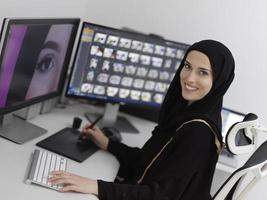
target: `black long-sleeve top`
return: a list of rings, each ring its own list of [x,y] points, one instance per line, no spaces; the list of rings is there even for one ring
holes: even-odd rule
[[[199,122],[192,122],[185,125],[175,133],[173,139],[167,146],[156,160],[147,171],[142,182],[138,185],[137,181],[142,175],[145,169],[171,137],[164,134],[155,134],[148,140],[142,148],[133,148],[121,143],[110,141],[108,147],[108,151],[115,155],[120,163],[120,168],[118,175],[126,180],[120,183],[107,182],[102,180],[98,180],[99,200],[206,200],[211,199],[210,190],[212,179],[218,157],[216,150],[214,135],[209,127],[203,123]]]

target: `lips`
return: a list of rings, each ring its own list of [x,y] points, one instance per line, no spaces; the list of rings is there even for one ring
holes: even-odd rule
[[[199,88],[193,86],[189,84],[186,84],[185,82],[184,86],[186,90],[191,91],[195,91]]]

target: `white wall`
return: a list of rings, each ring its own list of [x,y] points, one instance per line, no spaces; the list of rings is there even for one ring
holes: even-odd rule
[[[22,1],[16,0],[0,0],[0,18],[7,17],[62,17],[83,17],[86,13],[86,9],[88,2],[88,0],[79,0],[75,1],[71,0],[20,0]]]
[[[267,0],[160,0],[19,0],[0,0],[0,18],[7,17],[79,17],[87,21],[100,24],[119,28],[123,26],[129,27],[145,33],[155,33],[164,36],[165,38],[190,44],[196,41],[209,38],[218,40],[226,44],[231,50],[235,58],[236,64],[236,78],[225,98],[225,106],[243,112],[253,112],[259,115],[261,121],[267,128],[267,110],[265,103],[267,100],[267,61],[265,60],[267,52],[267,27],[266,23],[267,15]],[[250,199],[266,199],[267,195],[266,192],[261,194],[256,198],[254,197]],[[260,185],[259,189],[264,192],[263,185],[267,184],[266,178]],[[253,196],[260,192],[254,191]]]

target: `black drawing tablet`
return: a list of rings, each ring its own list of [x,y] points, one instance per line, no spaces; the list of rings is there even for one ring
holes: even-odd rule
[[[72,128],[64,128],[58,132],[39,142],[36,145],[51,151],[69,158],[78,162],[82,162],[99,149],[92,141],[86,143],[86,144],[78,142],[78,139],[81,133],[81,132]]]

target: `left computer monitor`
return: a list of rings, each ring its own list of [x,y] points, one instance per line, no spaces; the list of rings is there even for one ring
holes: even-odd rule
[[[11,19],[7,18],[3,20],[0,46],[1,50],[0,59],[0,113],[1,119],[0,132],[0,136],[4,137],[17,143],[23,143],[47,131],[13,116],[11,113],[17,110],[43,101],[60,95],[62,91],[70,60],[80,20],[75,18],[55,19]]]

